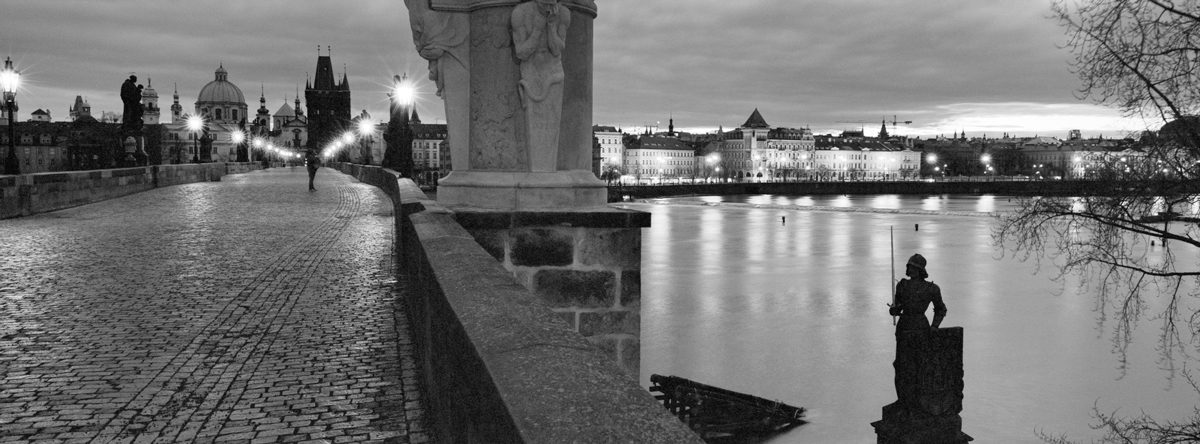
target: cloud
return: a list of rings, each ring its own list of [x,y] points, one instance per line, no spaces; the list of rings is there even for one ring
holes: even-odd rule
[[[747,0],[606,0],[599,3],[599,16],[594,25],[594,116],[598,124],[632,126],[675,118],[678,126],[735,128],[757,107],[772,124],[783,126],[840,127],[846,122],[882,120],[885,116],[914,121],[914,128],[938,128],[951,124],[955,104],[974,104],[1079,104],[1072,94],[1079,82],[1067,69],[1062,30],[1049,18],[1046,0],[991,2],[940,0],[882,2],[865,0]],[[23,113],[46,107],[62,120],[75,95],[86,95],[95,111],[120,109],[118,87],[129,71],[154,80],[162,108],[168,108],[173,85],[178,84],[183,108],[190,110],[200,88],[213,79],[213,71],[222,63],[255,109],[259,89],[264,90],[271,111],[292,98],[315,68],[316,46],[332,45],[335,71],[349,73],[354,113],[363,108],[377,116],[387,116],[386,92],[391,75],[406,72],[432,94],[432,86],[425,80],[425,63],[413,51],[405,4],[397,0],[363,0],[348,4],[327,0],[298,3],[276,0],[250,2],[121,0],[111,1],[62,0],[53,2],[10,2],[5,5],[6,26],[0,29],[0,48],[13,56],[28,80],[19,97]],[[440,101],[433,98],[417,105],[423,119],[433,121],[444,117]],[[1037,105],[1025,114],[1041,113]]]

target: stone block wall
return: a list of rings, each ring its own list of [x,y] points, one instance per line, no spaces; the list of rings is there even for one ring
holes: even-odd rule
[[[476,240],[482,247],[516,277],[517,281],[542,299],[577,332],[604,351],[630,376],[637,379],[640,365],[640,280],[641,228],[649,226],[650,218],[648,213],[606,208],[550,212],[472,210],[454,209],[454,217]]]
[[[400,289],[411,325],[431,426],[438,442],[539,443],[593,442],[702,443],[699,437],[665,409],[632,378],[570,327],[555,307],[516,282],[512,272],[506,269],[456,220],[462,217],[426,197],[411,180],[399,178],[395,172],[377,167],[330,162],[330,166],[380,188],[391,197],[397,222],[396,251],[402,278]],[[481,215],[501,225],[512,225],[512,215]],[[622,218],[648,219],[648,213],[612,213]]]
[[[159,187],[189,183],[209,181],[220,181],[223,175],[259,169],[258,164],[239,163],[228,166],[224,163],[207,163],[201,164],[160,165],[102,170],[39,173],[0,177],[0,219],[30,215],[63,209],[119,197]]]

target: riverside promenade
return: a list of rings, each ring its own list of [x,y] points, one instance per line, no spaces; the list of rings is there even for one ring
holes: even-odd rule
[[[170,186],[65,210],[0,221],[0,442],[376,442],[429,443],[411,338],[393,261],[394,226],[390,199],[377,189],[327,167],[318,172],[315,192],[308,192],[304,168],[278,168],[222,177],[221,181]]]

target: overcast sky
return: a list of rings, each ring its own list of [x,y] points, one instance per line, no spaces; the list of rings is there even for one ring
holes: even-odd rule
[[[1062,30],[1049,18],[1049,0],[736,0],[597,0],[600,13],[595,25],[595,123],[618,126],[629,132],[658,121],[664,130],[672,115],[678,128],[700,131],[740,126],[756,107],[772,126],[809,127],[820,133],[864,126],[869,134],[877,132],[883,119],[898,118],[900,125],[889,132],[928,136],[964,130],[970,135],[1062,135],[1074,127],[1088,136],[1114,137],[1158,123],[1121,119],[1118,112],[1075,99],[1079,82],[1069,69]],[[104,110],[120,112],[119,86],[131,72],[143,83],[151,78],[166,118],[176,84],[186,113],[192,110],[198,93],[221,63],[244,93],[252,113],[263,88],[271,113],[291,99],[315,69],[318,46],[331,46],[335,72],[348,71],[354,114],[365,109],[377,119],[387,119],[386,89],[392,74],[403,73],[425,80],[425,63],[414,51],[403,0],[214,1],[210,0],[0,0],[0,56],[11,56],[22,75],[18,119],[25,120],[34,109],[50,109],[54,120],[65,120],[75,95],[85,96],[97,116]],[[444,122],[443,108],[429,81],[422,82],[426,94],[417,107],[424,122]]]

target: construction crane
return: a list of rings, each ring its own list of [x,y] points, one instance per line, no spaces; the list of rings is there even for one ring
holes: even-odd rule
[[[896,115],[893,115],[893,119],[889,122],[885,116],[882,120],[882,124],[886,125],[890,123],[894,130],[898,124],[909,124],[913,123],[911,120],[899,121]],[[871,121],[855,120],[857,121],[836,121],[836,123],[851,123],[856,124],[860,127],[860,131],[865,132],[865,125],[873,122]]]

